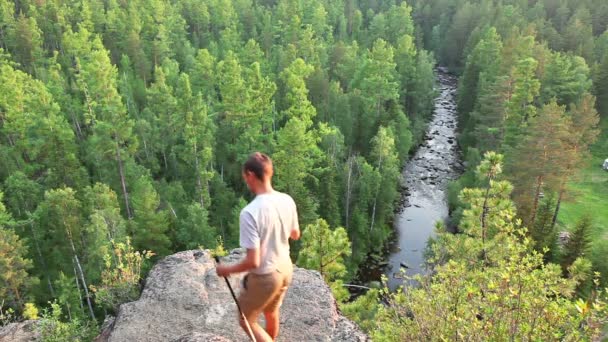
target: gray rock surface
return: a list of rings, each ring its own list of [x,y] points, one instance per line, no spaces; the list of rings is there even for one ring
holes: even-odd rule
[[[37,331],[36,326],[37,320],[28,320],[23,322],[17,323],[11,323],[4,327],[0,328],[0,342],[23,342],[40,341],[40,335]]]
[[[204,341],[247,341],[247,336],[237,324],[238,311],[224,280],[215,274],[215,264],[208,251],[182,251],[167,257],[155,265],[148,277],[145,287],[139,300],[121,305],[116,318],[100,335],[96,340],[107,342],[140,341],[152,342],[157,341],[193,342]],[[355,324],[339,314],[335,301],[329,288],[322,279],[318,272],[295,268],[293,282],[287,293],[281,312],[279,341],[367,341],[368,339]],[[234,250],[223,262],[234,262],[244,256],[242,250]],[[233,287],[237,293],[242,275],[234,275],[229,278]],[[263,318],[259,321],[263,326]]]

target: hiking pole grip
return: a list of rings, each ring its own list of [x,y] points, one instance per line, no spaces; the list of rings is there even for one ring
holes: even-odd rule
[[[235,303],[241,316],[241,318],[244,322],[247,328],[247,331],[250,339],[254,342],[256,342],[255,335],[254,335],[252,330],[247,319],[243,313],[241,309],[240,305],[233,290],[231,285],[227,277],[223,277],[229,289]],[[214,256],[217,265],[221,262],[218,256]]]

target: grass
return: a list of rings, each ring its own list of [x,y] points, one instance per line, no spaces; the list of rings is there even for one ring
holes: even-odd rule
[[[594,227],[593,234],[594,238],[600,238],[603,232],[608,232],[608,172],[601,169],[600,158],[594,157],[592,165],[587,167],[582,173],[581,179],[569,184],[570,194],[570,199],[563,202],[559,214],[558,219],[561,224],[569,228],[573,227],[580,218],[585,215],[590,215],[594,223]]]
[[[588,215],[592,218],[593,226],[591,233],[592,242],[588,256],[593,263],[595,270],[600,271],[603,284],[608,284],[608,171],[602,169],[601,165],[608,156],[608,118],[604,118],[601,124],[601,133],[596,143],[591,147],[592,159],[583,171],[578,179],[569,183],[570,198],[562,203],[558,218],[560,230],[572,230],[579,219],[584,215]]]
[[[558,218],[559,223],[570,230],[583,215],[590,215],[594,223],[593,238],[608,238],[607,234],[608,232],[608,171],[602,169],[601,165],[608,156],[608,119],[604,119],[601,125],[602,132],[598,138],[598,141],[591,147],[592,159],[581,173],[577,180],[569,183],[568,188],[570,191],[569,199],[563,201]]]

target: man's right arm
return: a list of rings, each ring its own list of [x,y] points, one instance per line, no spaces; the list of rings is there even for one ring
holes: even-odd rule
[[[291,226],[292,228],[290,232],[290,238],[293,240],[299,240],[301,233],[299,227],[299,223],[296,204],[295,205],[295,200],[294,202],[292,197],[291,200],[293,207],[293,212]]]
[[[290,237],[293,240],[299,240],[300,236],[300,232],[299,228],[294,228],[291,230]]]

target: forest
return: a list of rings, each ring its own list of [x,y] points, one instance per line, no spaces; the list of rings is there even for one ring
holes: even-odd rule
[[[238,213],[252,197],[241,178],[241,164],[253,150],[268,153],[274,160],[276,189],[290,194],[297,204],[303,241],[292,246],[292,258],[300,266],[320,270],[341,303],[341,309],[379,341],[455,339],[504,340],[591,339],[606,333],[608,268],[608,175],[597,164],[608,156],[608,3],[603,0],[307,0],[0,0],[0,326],[23,319],[40,318],[45,341],[92,340],[105,316],[115,313],[121,303],[137,299],[147,272],[162,257],[186,249],[238,247]],[[381,287],[351,301],[343,284],[356,278],[359,267],[372,256],[381,255],[393,236],[393,216],[397,207],[402,165],[424,138],[436,97],[435,68],[439,64],[459,76],[459,142],[468,170],[448,188],[452,222],[459,234],[447,233],[441,226],[427,253],[434,273],[419,280],[420,286],[391,293]],[[575,204],[587,201],[598,207],[587,214]],[[565,244],[559,239],[563,231],[570,232]],[[317,240],[330,241],[320,250]]]

